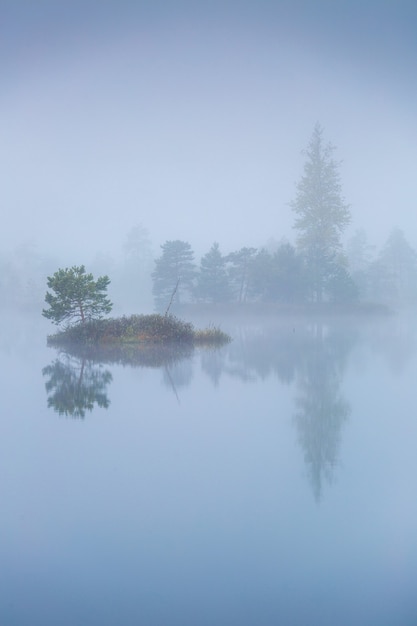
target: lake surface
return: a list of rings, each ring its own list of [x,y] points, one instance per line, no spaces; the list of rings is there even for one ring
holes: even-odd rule
[[[2,406],[0,424],[0,626],[99,625],[217,625],[417,625],[417,323],[410,315],[360,320],[225,320],[220,327],[233,335],[233,343],[218,350],[199,349],[176,360],[175,355],[152,361],[153,366],[93,362],[46,347],[46,334],[53,329],[46,321],[10,317],[3,321],[0,343]]]

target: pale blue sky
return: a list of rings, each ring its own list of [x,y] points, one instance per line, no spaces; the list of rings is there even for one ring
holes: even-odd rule
[[[217,239],[225,252],[243,245],[261,246],[268,238],[292,237],[292,216],[288,205],[303,167],[301,151],[308,142],[315,122],[319,120],[325,128],[325,138],[337,145],[345,198],[352,206],[352,230],[364,226],[379,244],[394,226],[401,227],[416,246],[417,140],[416,38],[417,10],[412,2],[327,2],[162,2],[17,2],[2,1],[0,68],[3,75],[0,101],[1,167],[2,171],[1,204],[6,220],[0,236],[0,242],[5,250],[30,239],[44,252],[62,251],[70,263],[81,263],[96,250],[118,252],[129,229],[140,221],[148,229],[156,250],[167,239],[184,238],[202,253]]]

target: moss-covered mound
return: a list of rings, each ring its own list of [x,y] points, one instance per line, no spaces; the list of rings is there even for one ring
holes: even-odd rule
[[[77,344],[85,346],[97,346],[121,344],[132,344],[141,346],[174,344],[187,345],[221,345],[230,341],[229,335],[214,327],[203,330],[195,330],[191,323],[182,321],[173,316],[165,316],[157,314],[149,315],[134,315],[127,317],[93,320],[75,325],[48,337],[48,344],[59,346],[71,344]]]

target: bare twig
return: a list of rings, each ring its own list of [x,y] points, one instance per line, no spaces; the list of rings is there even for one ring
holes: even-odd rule
[[[176,285],[172,293],[169,304],[165,312],[165,317],[167,317],[171,306],[173,302],[175,295],[177,291],[180,280],[180,278],[178,278]]]

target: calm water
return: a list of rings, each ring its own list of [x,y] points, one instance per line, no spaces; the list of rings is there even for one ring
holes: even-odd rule
[[[217,625],[417,625],[417,325],[410,316],[353,322],[258,321],[221,323],[235,338],[229,346],[217,351],[197,350],[181,359],[148,356],[148,366],[94,362],[57,352],[44,344],[51,325],[27,319],[4,320],[0,341],[2,396],[0,447],[0,626],[99,625]]]

